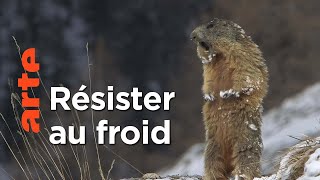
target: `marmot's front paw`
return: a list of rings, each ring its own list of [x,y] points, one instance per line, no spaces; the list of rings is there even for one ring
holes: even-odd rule
[[[219,94],[221,98],[237,97],[241,96],[240,95],[240,93],[239,92],[232,89],[228,89],[230,90],[220,91],[220,94]]]
[[[214,95],[212,94],[204,94],[203,97],[205,101],[214,101],[215,99]]]

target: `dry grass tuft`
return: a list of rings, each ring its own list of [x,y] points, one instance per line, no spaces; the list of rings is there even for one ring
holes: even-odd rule
[[[0,135],[3,139],[23,174],[18,173],[12,176],[11,172],[1,168],[0,170],[4,172],[9,178],[13,179],[17,176],[18,180],[22,178],[27,180],[36,179],[50,179],[75,180],[73,179],[87,180],[96,179],[109,180],[115,161],[114,159],[106,175],[105,173],[108,168],[103,167],[103,165],[108,166],[101,163],[99,148],[97,143],[94,129],[95,125],[93,119],[94,115],[92,110],[90,114],[91,118],[95,150],[95,157],[97,161],[92,160],[92,153],[89,152],[88,145],[72,145],[69,143],[66,145],[52,145],[49,141],[50,132],[43,112],[40,107],[40,121],[44,130],[37,134],[27,133],[23,130],[21,124],[20,113],[25,110],[22,106],[21,99],[17,93],[11,93],[11,104],[14,115],[14,120],[8,121],[0,112],[0,119],[4,122],[9,133],[9,136],[0,131]],[[77,136],[79,136],[79,128],[81,124],[83,124],[77,111],[73,108],[72,113],[72,125],[75,126]],[[42,88],[43,88],[48,99],[50,102],[50,97],[48,91],[43,82],[39,73],[37,73]],[[88,43],[86,47],[87,52],[90,88],[90,95],[92,85],[90,71],[90,63],[88,49]],[[55,118],[58,119],[58,125],[66,127],[59,113],[56,110],[55,114]],[[117,155],[122,160],[140,173],[140,171],[122,157],[115,152],[108,148],[106,149]],[[17,133],[15,133],[9,124],[11,125],[15,122],[18,129]],[[20,48],[14,36],[13,38],[20,57],[21,58]],[[31,92],[34,98],[36,96],[33,89],[31,87]],[[22,141],[22,144],[17,140]]]
[[[319,138],[313,138],[309,137],[305,140],[300,140],[302,141],[298,144],[288,149],[285,154],[286,154],[282,159],[280,163],[279,168],[277,175],[278,178],[293,179],[297,179],[303,175],[304,171],[305,164],[308,160],[311,154],[313,154],[319,147],[320,149],[320,143]]]

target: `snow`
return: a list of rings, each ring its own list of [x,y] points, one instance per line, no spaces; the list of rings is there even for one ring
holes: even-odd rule
[[[202,180],[202,177],[200,176],[166,176],[168,177],[164,177],[156,178],[158,180]],[[122,180],[151,180],[155,178],[146,178],[142,177],[143,178],[137,178],[121,179]]]
[[[271,162],[269,157],[275,157],[280,151],[297,143],[297,140],[289,136],[289,135],[303,139],[306,136],[315,136],[319,135],[320,125],[319,121],[320,115],[320,83],[318,83],[313,86],[307,89],[294,97],[285,100],[281,106],[270,111],[263,117],[262,134],[264,146],[265,148],[263,152],[263,159],[267,161],[263,165],[264,172],[268,173],[271,172],[272,168],[276,163],[276,161]]]
[[[251,124],[250,123],[249,128],[255,131],[257,131],[257,127],[253,124]]]
[[[264,146],[262,161],[263,174],[269,174],[272,172],[273,168],[281,159],[276,156],[279,156],[283,150],[299,142],[298,140],[288,136],[290,135],[302,139],[306,136],[313,136],[320,135],[320,125],[319,121],[320,115],[320,83],[317,83],[291,98],[287,99],[278,107],[271,110],[263,116],[262,135]],[[160,171],[159,175],[172,175],[176,174],[187,175],[195,175],[193,174],[203,175],[204,169],[203,157],[204,145],[202,144],[196,144],[190,148],[174,166],[167,170]],[[315,155],[311,156],[309,160],[306,164],[306,169],[305,176],[310,176],[307,174],[318,173],[320,170],[320,166],[319,157],[316,161],[314,157],[318,157],[320,149]],[[276,174],[270,177],[256,178],[254,180],[272,180],[276,179]],[[302,180],[314,180],[308,177],[308,178]],[[284,158],[283,163],[287,160]]]
[[[276,174],[276,177],[280,179],[289,179],[291,174],[294,173],[294,169],[298,168],[297,167],[295,163],[292,163],[292,160],[295,159],[295,156],[300,153],[303,148],[307,148],[311,150],[314,149],[315,152],[309,156],[309,160],[305,163],[304,171],[304,175],[298,179],[301,180],[310,180],[315,178],[316,177],[320,178],[320,164],[319,160],[320,154],[319,143],[320,137],[318,137],[314,139],[309,139],[291,147],[290,148],[289,152],[283,157],[280,163],[280,165]]]
[[[234,27],[235,27],[240,30],[241,35],[242,34],[245,34],[245,32],[242,28],[242,27],[235,23],[234,22]]]
[[[204,94],[203,98],[204,96],[204,100],[209,101],[214,101],[215,98],[214,97],[212,94]]]
[[[207,64],[211,62],[216,55],[215,53],[211,53],[207,56],[209,57],[205,57],[200,54],[199,53],[200,56],[201,61],[202,59],[202,64]]]
[[[254,88],[253,87],[250,87],[246,88],[242,88],[242,92],[247,95],[249,95],[253,92]]]
[[[277,179],[276,175],[271,175],[273,176],[267,177],[255,178],[252,180],[277,180]]]
[[[279,177],[281,177],[283,179],[288,179],[292,168],[292,166],[287,166],[289,163],[290,159],[292,159],[294,154],[299,150],[297,149],[295,149],[285,155],[280,162],[279,171],[278,171],[276,176]]]
[[[232,96],[239,97],[239,92],[234,91],[233,89],[229,89],[229,90],[222,91],[221,90],[219,94],[221,98],[227,98]]]
[[[193,146],[186,152],[175,166],[169,169],[160,171],[159,174],[160,176],[171,175],[178,175],[176,174],[185,175],[193,175],[197,174],[198,175],[202,175],[204,172],[204,168],[203,170],[204,164],[204,159],[203,154],[204,148],[204,144],[197,144]]]
[[[201,56],[202,64],[207,64],[211,62],[212,60],[212,58],[208,60],[202,57]]]
[[[320,148],[319,148],[311,155],[310,156],[308,160],[305,165],[304,174],[302,177],[298,178],[298,180],[304,180],[315,179],[320,179]]]

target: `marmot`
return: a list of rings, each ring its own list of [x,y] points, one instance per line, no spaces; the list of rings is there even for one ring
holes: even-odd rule
[[[229,178],[251,180],[255,177],[261,177],[260,166],[260,161],[262,148],[261,129],[261,123],[262,103],[263,99],[266,95],[268,87],[268,73],[264,58],[258,47],[244,31],[239,25],[227,20],[214,19],[213,21],[198,27],[191,33],[191,38],[197,45],[197,55],[202,60],[203,66],[203,76],[204,80],[202,89],[204,94],[203,116],[206,132],[205,167],[204,180],[223,180]]]

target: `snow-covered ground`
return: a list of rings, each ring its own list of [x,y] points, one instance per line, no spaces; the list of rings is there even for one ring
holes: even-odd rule
[[[299,139],[303,139],[307,136],[313,136],[320,135],[320,83],[316,84],[293,97],[285,100],[280,106],[271,110],[263,116],[263,123],[262,133],[264,144],[263,158],[262,162],[263,172],[267,174],[271,173],[273,170],[273,166],[277,164],[280,160],[279,155],[283,155],[284,150],[300,141],[289,136],[295,137]],[[202,175],[204,170],[203,157],[203,152],[204,148],[203,144],[197,144],[190,148],[174,166],[164,170],[160,171],[159,175],[171,175],[175,174],[188,175],[193,175],[195,174]],[[320,170],[320,150],[318,149],[310,158],[305,167],[306,171],[304,176],[309,176],[306,179],[314,180],[308,175],[317,174]],[[274,174],[273,176],[264,178],[256,178],[256,180],[267,180],[276,179]]]
[[[268,174],[277,161],[280,158],[276,158],[277,155],[282,154],[281,151],[299,142],[298,140],[289,136],[295,137],[299,139],[303,139],[307,136],[316,136],[320,135],[320,83],[317,83],[295,96],[284,101],[280,107],[270,110],[263,118],[264,123],[262,129],[262,134],[264,146],[263,157],[263,170]]]
[[[204,163],[203,165],[204,159],[203,154],[204,148],[204,144],[196,144],[191,147],[174,166],[169,168],[169,169],[161,171],[159,174],[164,176],[167,175],[202,175],[204,171],[203,166],[204,168]]]

